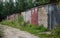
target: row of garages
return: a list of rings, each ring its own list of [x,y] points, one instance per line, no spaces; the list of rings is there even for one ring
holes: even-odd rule
[[[28,10],[27,11],[21,12],[21,15],[23,15],[23,17],[25,22],[29,22],[30,24],[35,24],[35,25],[44,25],[44,27],[51,29],[54,27],[54,25],[60,23],[60,20],[59,17],[60,15],[58,14],[59,12],[58,11],[59,10],[58,7],[59,5],[58,4],[48,4],[48,5],[41,5],[42,6],[35,7]],[[7,20],[9,18],[10,19],[10,18],[14,20],[14,19],[17,19],[20,14],[12,14],[11,16],[8,16]],[[11,17],[9,18],[9,17]],[[15,17],[15,18],[14,18]]]

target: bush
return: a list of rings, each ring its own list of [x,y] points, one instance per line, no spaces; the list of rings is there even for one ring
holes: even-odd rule
[[[18,18],[18,23],[21,25],[23,25],[24,22],[23,15],[20,15]]]
[[[48,30],[43,26],[34,25],[30,24],[26,24],[25,28],[24,26],[25,29],[24,30],[33,34],[38,35],[40,32],[44,32]]]
[[[47,31],[47,27],[46,29],[42,24],[40,27],[39,25],[37,29],[41,31],[42,32]]]
[[[3,34],[1,29],[0,32],[0,38],[2,38]]]
[[[60,38],[60,25],[59,25],[54,29],[53,30],[51,34],[53,38]]]

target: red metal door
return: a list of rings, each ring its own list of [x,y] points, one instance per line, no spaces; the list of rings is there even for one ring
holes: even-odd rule
[[[31,24],[37,25],[38,23],[38,9],[37,8],[33,8],[31,11]]]

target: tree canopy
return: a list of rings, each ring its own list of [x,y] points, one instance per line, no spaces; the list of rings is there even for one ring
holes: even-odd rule
[[[14,13],[18,13],[27,9],[29,9],[35,6],[47,3],[52,2],[57,0],[18,0],[12,1],[14,0],[9,0],[9,2],[5,1],[6,2],[0,2],[0,14],[4,16]]]

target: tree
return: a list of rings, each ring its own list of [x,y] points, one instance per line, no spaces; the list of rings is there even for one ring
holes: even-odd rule
[[[18,1],[16,1],[15,4],[14,9],[13,7],[14,13],[18,13]]]
[[[4,3],[0,2],[0,21],[1,21],[3,17],[3,12],[2,14],[3,8],[3,4]]]
[[[53,0],[48,1],[50,0],[34,0],[36,1],[30,0],[17,0],[15,1],[17,2],[13,3],[13,0],[9,0],[9,4],[6,0],[5,2],[5,6],[3,6],[3,3],[0,3],[0,14],[2,15],[3,13],[4,16],[14,13],[21,13],[19,12],[24,11],[33,7],[36,6],[41,5],[46,3],[53,2]],[[13,5],[15,4],[16,6]],[[36,5],[36,4],[37,4],[38,5]]]
[[[36,0],[37,4],[38,5],[42,5],[50,2],[50,0]]]
[[[33,8],[31,7],[35,7],[34,6],[33,0],[30,0],[26,2],[26,6],[24,6],[28,9]]]
[[[59,9],[59,13],[60,11],[60,0],[58,4],[59,4],[59,8],[58,6]]]
[[[50,3],[56,3],[60,0],[50,0]]]
[[[3,3],[1,1],[0,6],[0,14],[2,14],[3,7]]]
[[[19,12],[23,11],[25,6],[24,5],[24,0],[18,0],[18,10]]]

